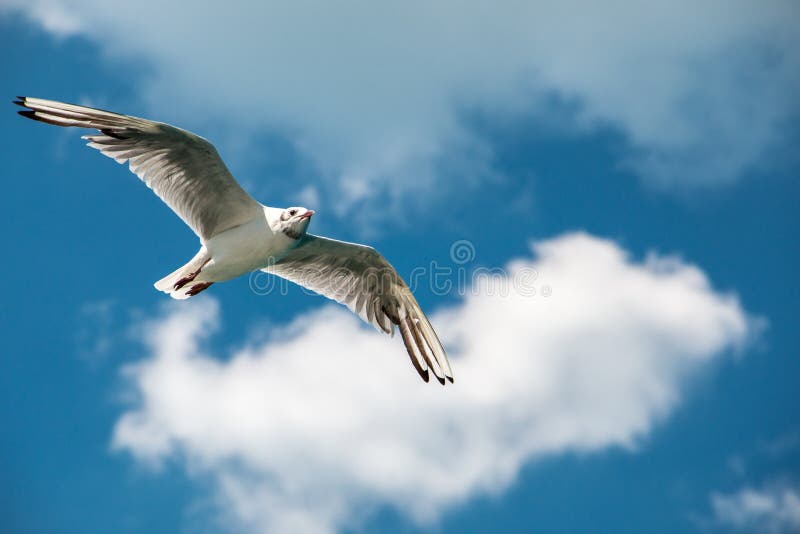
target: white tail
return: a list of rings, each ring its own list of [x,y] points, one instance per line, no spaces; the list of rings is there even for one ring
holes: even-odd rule
[[[183,300],[188,298],[199,291],[193,292],[197,285],[203,282],[199,280],[195,283],[189,282],[176,289],[175,286],[179,281],[194,274],[199,272],[203,266],[210,259],[207,255],[206,247],[201,247],[197,254],[186,264],[165,277],[154,283],[154,287],[158,290],[167,293],[174,299]]]

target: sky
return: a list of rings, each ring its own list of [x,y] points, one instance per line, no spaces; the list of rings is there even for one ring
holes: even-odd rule
[[[109,3],[94,0],[0,1],[0,86],[8,102],[0,118],[0,149],[6,193],[0,197],[5,253],[1,278],[0,529],[5,532],[296,532],[300,533],[579,532],[794,532],[800,530],[800,337],[796,321],[800,179],[800,40],[796,28],[800,7],[795,1],[672,3],[656,6],[633,2],[410,2],[390,6],[372,2],[198,3],[191,9],[168,2]],[[196,236],[125,168],[83,146],[81,132],[23,120],[11,102],[17,94],[72,102],[173,123],[211,140],[241,184],[263,204],[314,208],[311,232],[369,244],[383,253],[409,282],[451,356],[455,385],[424,384],[412,369],[399,339],[378,335],[344,308],[264,275],[244,276],[177,303],[151,286],[197,252]]]

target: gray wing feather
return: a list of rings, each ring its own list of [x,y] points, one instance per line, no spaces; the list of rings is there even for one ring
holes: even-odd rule
[[[101,134],[84,136],[89,141],[88,145],[120,163],[128,162],[130,169],[150,188],[203,240],[262,215],[262,206],[248,195],[229,172],[213,145],[197,135],[166,124],[82,106],[34,98],[21,97],[17,103],[30,109],[19,113],[29,118],[56,125],[98,129]]]
[[[300,243],[278,262],[263,269],[266,272],[275,274],[345,305],[363,320],[382,332],[393,335],[395,325],[398,326],[412,363],[424,380],[428,382],[428,369],[432,372],[442,384],[447,379],[453,382],[453,374],[444,349],[430,323],[403,279],[385,258],[371,247],[307,234]]]

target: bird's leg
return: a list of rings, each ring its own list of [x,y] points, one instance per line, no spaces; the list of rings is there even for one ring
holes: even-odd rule
[[[202,282],[192,286],[188,292],[186,293],[188,296],[192,296],[196,295],[211,286],[214,282]]]
[[[173,286],[175,290],[179,290],[184,286],[195,279],[199,275],[200,271],[199,269],[193,272],[186,276],[178,280]]]
[[[212,258],[208,258],[202,263],[198,269],[185,276],[177,281],[173,286],[174,290],[178,290],[190,282],[192,282],[200,273],[202,269]]]

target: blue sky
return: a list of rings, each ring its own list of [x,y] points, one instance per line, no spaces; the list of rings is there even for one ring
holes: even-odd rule
[[[759,7],[681,4],[653,12],[624,3],[579,16],[539,3],[480,12],[414,5],[385,12],[351,2],[328,14],[321,6],[234,5],[222,14],[205,7],[188,14],[168,4],[148,19],[127,4],[111,10],[89,1],[11,4],[0,9],[0,85],[9,102],[0,119],[6,193],[1,200],[6,239],[0,306],[4,370],[0,379],[0,520],[10,532],[170,532],[283,531],[334,532],[792,531],[800,528],[799,337],[797,333],[798,177],[800,46],[787,21],[798,13],[794,3],[770,2]],[[175,304],[152,288],[152,283],[188,260],[197,248],[194,235],[127,170],[83,146],[79,133],[22,120],[10,102],[18,94],[82,103],[172,122],[214,141],[234,174],[261,202],[278,206],[302,204],[317,210],[311,231],[375,245],[404,275],[435,262],[455,269],[504,268],[507,283],[535,271],[535,296],[493,294],[477,285],[442,294],[424,283],[415,292],[450,349],[457,384],[443,390],[419,383],[397,339],[383,340],[340,309],[291,287],[287,295],[255,295],[244,278],[210,288],[206,297]],[[460,265],[451,256],[451,244],[467,239],[475,257]]]

